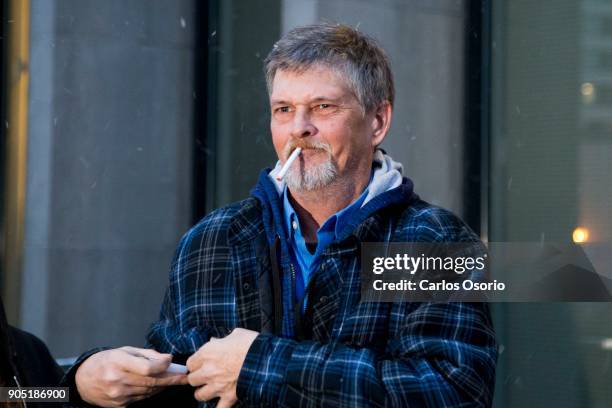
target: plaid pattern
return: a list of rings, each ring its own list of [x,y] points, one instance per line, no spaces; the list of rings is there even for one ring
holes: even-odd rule
[[[186,358],[212,337],[224,337],[236,326],[261,332],[249,351],[239,377],[237,392],[240,406],[333,407],[386,406],[490,406],[493,392],[497,349],[488,307],[483,303],[360,303],[360,243],[381,241],[430,242],[478,241],[477,237],[452,213],[430,205],[416,198],[409,206],[383,206],[363,221],[343,240],[331,244],[323,254],[320,268],[313,274],[305,323],[309,330],[309,339],[302,341],[275,335],[270,329],[274,316],[271,310],[269,238],[264,224],[260,200],[252,198],[212,212],[182,238],[171,266],[170,281],[158,322],[153,325],[147,337],[149,347]],[[215,406],[214,401],[200,406]]]

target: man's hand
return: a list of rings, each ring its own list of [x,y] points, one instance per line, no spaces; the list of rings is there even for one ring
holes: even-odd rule
[[[75,380],[78,391],[82,399],[91,404],[106,407],[113,407],[124,406],[129,403],[146,398],[161,391],[165,386],[187,384],[187,376],[183,374],[169,374],[165,372],[171,362],[172,356],[168,354],[162,354],[150,349],[145,349],[130,347],[121,348],[103,351],[96,353],[85,360],[78,369],[75,376]]]
[[[250,346],[259,333],[257,332],[236,327],[233,332],[223,339],[212,338],[187,360],[188,376],[189,384],[197,388],[194,395],[197,400],[207,401],[220,396],[217,408],[229,408],[237,401],[236,388],[239,374]]]

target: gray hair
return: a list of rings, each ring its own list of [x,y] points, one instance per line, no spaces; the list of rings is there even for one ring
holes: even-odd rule
[[[394,84],[389,60],[385,53],[375,40],[347,25],[323,23],[294,28],[277,42],[266,58],[264,67],[268,92],[272,93],[272,84],[277,70],[286,71],[303,72],[316,64],[326,65],[341,75],[345,79],[366,112],[378,107],[382,102],[387,101],[392,105],[394,100]]]

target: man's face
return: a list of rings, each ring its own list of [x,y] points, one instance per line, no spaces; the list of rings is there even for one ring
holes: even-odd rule
[[[284,163],[296,147],[303,148],[300,157],[293,163],[285,178],[290,189],[300,191],[321,189],[338,180],[350,182],[356,179],[358,171],[370,168],[373,154],[372,121],[374,115],[364,114],[361,106],[343,78],[334,71],[324,65],[316,65],[303,72],[277,71],[274,78],[270,97],[271,109],[271,130],[274,147],[280,160]]]

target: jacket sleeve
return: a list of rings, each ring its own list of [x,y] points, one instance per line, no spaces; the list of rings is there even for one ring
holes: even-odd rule
[[[337,342],[323,344],[311,341],[298,341],[267,335],[259,335],[250,348],[239,377],[237,391],[239,399],[247,404],[274,405],[281,399],[290,405],[292,400],[302,398],[312,401],[314,406],[460,406],[487,406],[491,404],[497,350],[487,305],[471,303],[410,303],[394,305],[393,313],[406,313],[399,336],[389,340],[383,354],[367,348],[353,348]],[[414,308],[407,312],[401,308]]]
[[[196,324],[195,310],[203,300],[198,297],[197,293],[205,293],[201,289],[201,276],[205,276],[200,258],[207,248],[200,248],[201,236],[196,227],[184,235],[179,243],[170,267],[169,282],[162,304],[158,320],[151,326],[147,335],[146,347],[151,348],[163,353],[170,353],[176,356],[189,356],[210,338],[205,326],[201,324]]]
[[[240,374],[237,391],[239,399],[247,404],[274,405],[280,399],[291,405],[292,400],[308,399],[318,406],[456,406],[460,405],[487,406],[491,404],[497,349],[486,304],[464,303],[414,303],[394,306],[398,308],[409,307],[415,308],[407,313],[399,336],[389,340],[384,354],[365,348],[354,348],[335,342],[324,344],[311,341],[297,341],[269,335],[259,335],[250,348]]]
[[[219,325],[234,327],[235,323],[230,319],[234,314],[235,297],[230,264],[231,260],[227,238],[228,223],[231,217],[227,208],[214,211],[193,227],[184,235],[179,243],[172,261],[169,274],[169,281],[158,320],[152,325],[147,336],[146,346],[155,349],[160,352],[173,354],[180,361],[191,355],[212,336],[225,337],[227,328]]]

